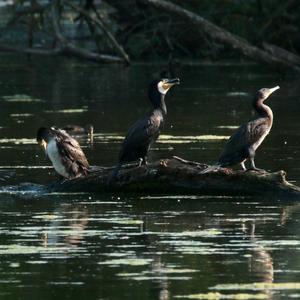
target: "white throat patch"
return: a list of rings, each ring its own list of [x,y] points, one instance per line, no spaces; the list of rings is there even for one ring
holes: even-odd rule
[[[165,95],[166,94],[168,90],[164,89],[163,87],[163,83],[161,80],[157,85],[158,90],[161,94]]]

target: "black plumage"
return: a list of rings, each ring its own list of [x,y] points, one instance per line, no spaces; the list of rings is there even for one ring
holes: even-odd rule
[[[155,80],[150,83],[148,94],[150,100],[153,105],[153,109],[147,114],[131,126],[124,140],[120,151],[118,164],[113,173],[110,180],[115,178],[122,165],[126,162],[130,162],[140,160],[140,164],[147,164],[147,155],[150,145],[157,140],[163,125],[167,112],[165,101],[165,96],[167,92],[172,86],[180,83],[179,78],[167,79]]]
[[[40,145],[44,148],[47,156],[51,161],[55,170],[63,177],[69,179],[75,178],[81,176],[87,175],[89,168],[89,164],[78,142],[73,138],[69,134],[63,130],[58,129],[53,127],[49,128],[42,127],[38,130],[37,135],[37,140]]]
[[[255,153],[258,148],[270,131],[273,123],[273,113],[270,107],[263,103],[275,90],[279,89],[279,85],[273,88],[263,88],[258,91],[253,100],[253,107],[257,114],[257,117],[240,126],[227,142],[216,164],[204,170],[202,173],[206,173],[218,168],[219,167],[226,167],[240,164],[243,170],[246,170],[245,162],[249,159],[250,161],[250,169],[255,170],[260,170],[255,165]]]

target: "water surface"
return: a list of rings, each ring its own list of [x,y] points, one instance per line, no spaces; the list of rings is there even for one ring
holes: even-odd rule
[[[42,195],[32,191],[32,193],[0,193],[0,299],[172,299],[233,299],[239,297],[246,299],[283,299],[300,297],[300,265],[299,204],[276,198],[250,197],[225,197],[221,195],[212,197],[167,195],[163,196],[119,194],[96,195],[83,193]],[[7,184],[18,184],[22,182],[46,183],[57,179],[56,175],[35,142],[35,132],[41,126],[94,123],[96,134],[93,146],[84,137],[80,141],[91,164],[108,166],[115,163],[122,138],[131,123],[148,110],[149,104],[146,98],[147,83],[165,67],[158,64],[145,65],[140,64],[127,68],[120,66],[100,66],[67,61],[38,60],[31,64],[10,57],[0,59],[0,166],[13,169],[17,173]],[[286,170],[291,181],[300,184],[299,139],[300,126],[299,85],[297,81],[252,65],[181,66],[177,71],[182,83],[167,94],[168,118],[161,140],[153,146],[149,156],[150,160],[178,155],[188,159],[211,163],[215,161],[226,139],[237,126],[251,117],[251,95],[259,88],[280,85],[281,89],[270,98],[269,102],[274,112],[275,118],[273,130],[257,154],[257,165],[268,170]]]

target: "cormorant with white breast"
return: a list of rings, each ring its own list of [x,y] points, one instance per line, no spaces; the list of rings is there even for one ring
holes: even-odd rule
[[[147,114],[131,126],[125,138],[120,151],[118,164],[110,177],[109,182],[115,179],[122,165],[126,162],[130,162],[140,160],[140,164],[147,164],[147,160],[146,157],[151,143],[155,142],[158,138],[164,122],[167,112],[165,101],[165,95],[171,87],[180,83],[180,79],[177,78],[173,79],[165,79],[155,80],[150,83],[148,92],[148,96],[154,108]]]
[[[37,141],[44,149],[47,156],[51,161],[53,166],[57,173],[66,179],[70,179],[78,177],[87,175],[89,168],[89,164],[78,142],[63,130],[57,128],[51,127],[52,128],[40,127],[37,133]]]
[[[270,132],[273,122],[273,113],[270,107],[263,102],[274,92],[281,87],[277,86],[273,88],[261,88],[256,94],[253,101],[253,107],[257,114],[256,118],[240,126],[234,134],[230,138],[226,144],[223,151],[220,156],[218,162],[213,166],[207,168],[201,173],[206,173],[220,167],[226,167],[238,164],[240,164],[243,170],[246,170],[245,162],[249,159],[250,161],[250,166],[249,170],[263,170],[256,168],[254,159],[256,150]]]

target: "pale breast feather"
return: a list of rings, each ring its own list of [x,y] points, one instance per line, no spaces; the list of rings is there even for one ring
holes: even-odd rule
[[[69,176],[68,172],[67,172],[65,167],[62,162],[59,151],[58,150],[57,145],[55,140],[51,140],[53,141],[50,141],[47,147],[46,152],[47,155],[51,161],[55,170],[62,176],[66,178],[70,177]]]

